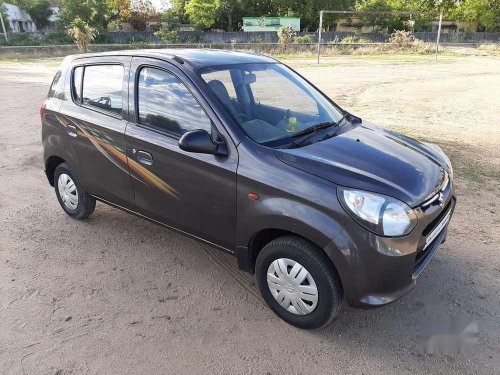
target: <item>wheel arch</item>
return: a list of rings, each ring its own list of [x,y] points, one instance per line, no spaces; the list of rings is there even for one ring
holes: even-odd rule
[[[244,271],[254,274],[255,272],[255,265],[258,254],[268,243],[278,238],[286,236],[294,236],[302,239],[310,243],[321,252],[325,254],[334,269],[338,272],[334,263],[328,253],[324,249],[319,240],[319,238],[313,239],[301,232],[278,227],[262,228],[255,232],[250,238],[247,246],[241,246],[236,248],[236,254],[239,268]]]
[[[54,177],[55,171],[58,165],[59,165],[66,162],[64,159],[56,155],[51,155],[53,156],[48,157],[45,163],[45,172],[48,180],[51,186],[54,186]]]

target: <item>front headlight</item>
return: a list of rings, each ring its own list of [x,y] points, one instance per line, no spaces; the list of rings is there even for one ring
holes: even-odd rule
[[[338,187],[338,196],[341,203],[345,210],[361,225],[378,235],[392,237],[402,236],[410,233],[416,224],[417,219],[413,210],[406,204],[394,198],[383,195],[350,188]]]

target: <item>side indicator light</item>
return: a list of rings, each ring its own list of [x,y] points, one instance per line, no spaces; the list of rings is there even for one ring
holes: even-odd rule
[[[251,200],[258,200],[259,198],[258,194],[254,193],[250,192],[252,193],[248,193],[248,198]]]

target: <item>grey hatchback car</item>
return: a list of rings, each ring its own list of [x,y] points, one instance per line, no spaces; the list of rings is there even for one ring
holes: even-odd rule
[[[63,62],[40,109],[46,175],[64,212],[76,219],[85,219],[94,211],[97,200],[143,217],[235,255],[240,269],[255,275],[262,296],[271,309],[286,322],[301,328],[315,328],[325,325],[335,317],[344,299],[350,306],[365,308],[390,304],[410,290],[446,236],[456,200],[450,161],[438,146],[417,141],[369,123],[341,108],[297,72],[271,58],[252,54],[213,50],[177,49],[173,50],[140,50],[68,56]]]

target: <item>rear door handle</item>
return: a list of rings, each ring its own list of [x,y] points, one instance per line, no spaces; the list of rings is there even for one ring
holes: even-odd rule
[[[77,127],[73,125],[67,125],[67,134],[72,137],[77,137]]]
[[[153,158],[152,154],[149,153],[144,151],[137,151],[137,161],[141,163],[142,164],[147,165],[149,166],[153,164]]]

